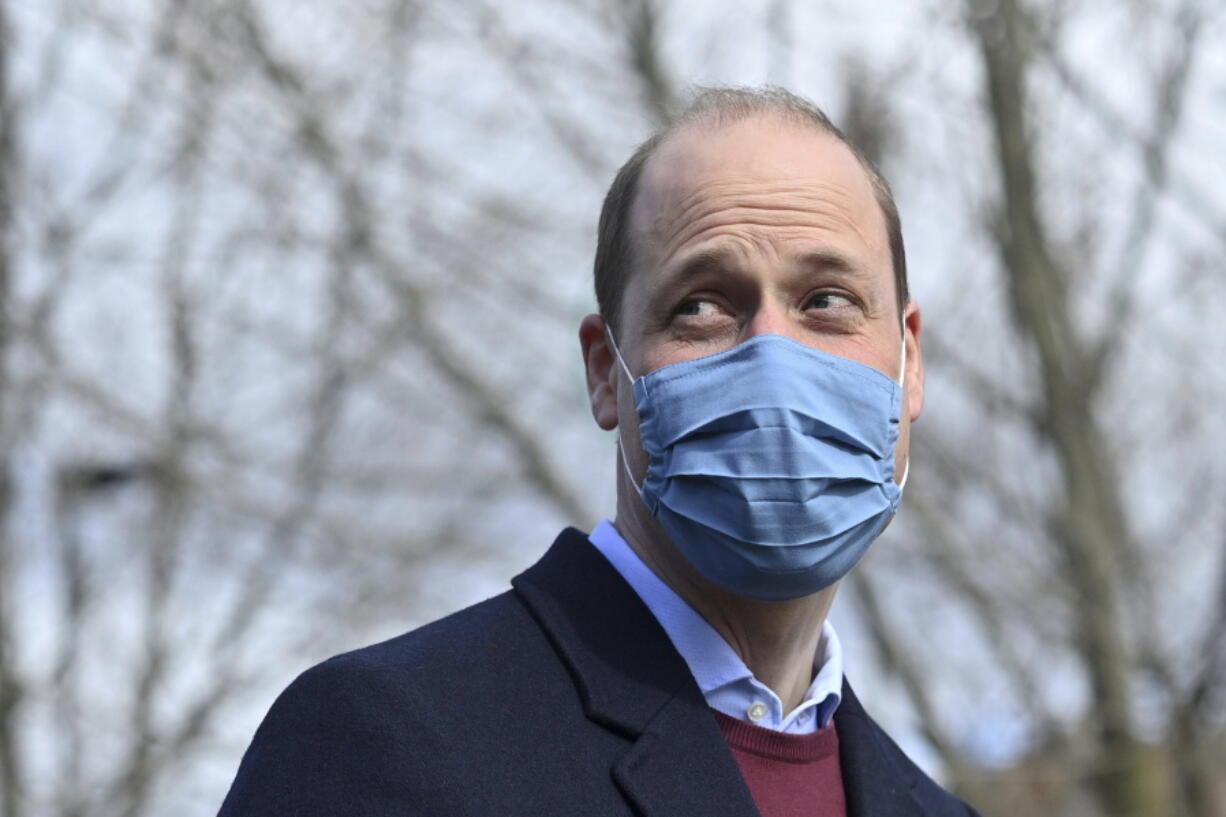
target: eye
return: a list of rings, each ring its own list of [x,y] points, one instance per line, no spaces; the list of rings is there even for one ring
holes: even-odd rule
[[[854,305],[851,299],[846,296],[837,293],[829,292],[822,292],[814,295],[808,302],[805,308],[810,309],[826,310]]]
[[[676,310],[677,315],[701,317],[713,316],[719,314],[720,308],[713,300],[701,298],[690,298],[679,304]]]

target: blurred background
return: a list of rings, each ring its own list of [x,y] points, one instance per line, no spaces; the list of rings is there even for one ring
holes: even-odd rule
[[[924,309],[927,397],[902,514],[842,592],[834,614],[859,694],[920,764],[992,815],[1226,815],[1226,326],[1226,9],[1220,0],[1119,0],[847,2],[784,0],[346,0],[0,0],[0,817],[215,814],[256,726],[277,693],[308,665],[497,594],[570,523],[587,529],[613,510],[614,440],[591,422],[584,392],[576,325],[594,306],[589,274],[600,200],[617,167],[696,83],[781,84],[816,101],[886,170],[901,206],[914,294]]]

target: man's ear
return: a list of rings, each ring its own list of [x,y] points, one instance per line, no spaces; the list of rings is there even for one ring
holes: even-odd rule
[[[580,322],[579,337],[585,368],[587,386],[592,413],[597,425],[604,430],[612,430],[618,426],[617,401],[618,365],[601,317],[596,314],[589,314]]]
[[[905,378],[907,404],[905,408],[912,423],[918,419],[922,410],[924,398],[924,372],[921,339],[922,322],[920,308],[913,300],[907,304],[904,314],[904,341],[907,345],[906,369]]]

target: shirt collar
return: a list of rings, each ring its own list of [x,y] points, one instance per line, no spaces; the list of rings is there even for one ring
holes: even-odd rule
[[[840,700],[843,675],[843,660],[840,642],[830,621],[825,622],[814,662],[814,679],[800,705],[786,715],[777,695],[758,680],[732,648],[707,621],[647,566],[608,520],[602,520],[588,538],[632,587],[656,618],[686,663],[709,706],[727,715],[778,731],[800,733],[816,731],[828,724]]]

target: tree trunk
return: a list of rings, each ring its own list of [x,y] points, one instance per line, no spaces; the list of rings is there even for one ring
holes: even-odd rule
[[[1074,329],[1069,307],[1069,275],[1054,256],[1040,219],[1025,92],[1027,20],[1016,0],[1003,0],[990,14],[971,5],[986,76],[988,113],[994,130],[1002,203],[997,244],[1008,279],[1008,294],[1014,320],[1035,349],[1044,390],[1043,431],[1058,457],[1067,493],[1054,525],[1068,583],[1076,601],[1080,618],[1079,647],[1096,701],[1096,739],[1100,754],[1096,787],[1105,811],[1115,817],[1144,817],[1168,812],[1162,793],[1160,769],[1148,760],[1133,734],[1128,662],[1119,611],[1119,562],[1129,551],[1129,533],[1117,490],[1112,464],[1093,411],[1095,393],[1086,387],[1087,352]]]
[[[9,649],[14,642],[8,604],[12,596],[11,558],[9,537],[11,494],[8,429],[11,398],[8,380],[8,361],[11,336],[10,310],[13,206],[12,187],[15,173],[14,102],[9,90],[9,61],[12,50],[12,35],[4,5],[0,2],[0,817],[18,817],[21,805],[21,780],[16,731],[16,712],[20,697],[20,689],[13,666],[14,657]]]

